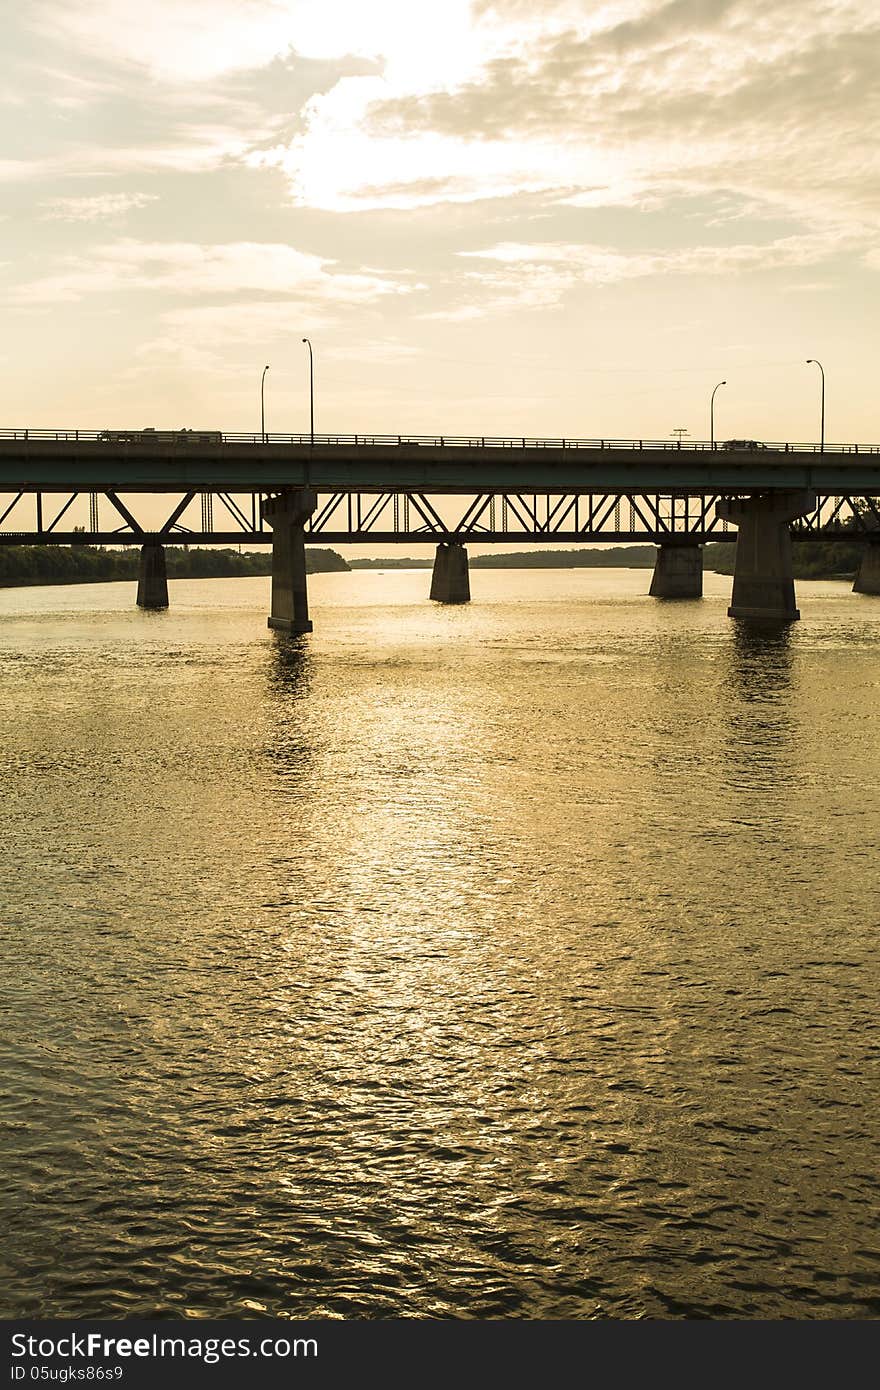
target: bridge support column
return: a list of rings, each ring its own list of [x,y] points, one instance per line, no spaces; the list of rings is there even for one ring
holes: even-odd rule
[[[157,542],[151,541],[141,546],[137,595],[137,605],[144,609],[155,610],[168,608],[169,604],[165,555],[163,546]]]
[[[441,542],[437,547],[434,562],[430,592],[430,599],[442,603],[464,603],[470,601],[469,573],[467,551],[463,544],[456,542]]]
[[[702,597],[703,587],[703,565],[702,548],[699,544],[661,544],[658,550],[649,592],[651,596],[668,599],[689,599]]]
[[[304,527],[316,504],[316,494],[311,488],[300,488],[269,497],[262,504],[262,514],[273,530],[271,593],[271,609],[267,626],[288,633],[304,633],[314,630],[308,614]]]
[[[816,505],[815,495],[806,491],[757,494],[749,497],[720,499],[716,507],[717,516],[738,526],[732,599],[727,615],[748,621],[780,624],[798,620],[800,615],[796,605],[789,526],[791,521],[813,510]]]
[[[865,546],[859,570],[853,585],[853,592],[874,595],[880,595],[880,541],[871,541]]]

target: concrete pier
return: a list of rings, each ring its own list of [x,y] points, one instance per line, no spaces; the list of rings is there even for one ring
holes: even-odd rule
[[[469,572],[467,551],[463,544],[456,542],[447,543],[441,542],[437,547],[434,562],[430,592],[430,599],[442,603],[465,603],[470,601]]]
[[[165,554],[163,546],[157,542],[149,542],[141,546],[137,595],[137,605],[144,609],[155,610],[169,607]]]
[[[693,544],[661,544],[658,549],[649,592],[651,596],[667,599],[686,599],[701,598],[703,590],[703,567],[702,546]]]
[[[880,542],[871,541],[867,544],[864,550],[859,570],[853,585],[853,592],[874,595],[880,595]]]
[[[738,526],[732,599],[727,615],[746,621],[777,624],[799,620],[800,614],[796,606],[789,525],[792,520],[813,510],[817,504],[815,495],[806,491],[755,494],[749,497],[720,499],[716,507],[717,516]]]
[[[316,493],[308,487],[283,492],[265,499],[261,513],[273,530],[271,591],[271,609],[267,626],[288,633],[304,633],[314,630],[308,612],[304,527],[316,504]]]

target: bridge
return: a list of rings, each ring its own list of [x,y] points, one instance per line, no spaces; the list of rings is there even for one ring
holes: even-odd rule
[[[787,622],[798,618],[792,573],[791,540],[843,539],[865,543],[855,590],[880,594],[880,445],[667,441],[472,436],[240,434],[205,431],[0,429],[0,518],[0,544],[136,544],[142,548],[138,601],[143,607],[167,607],[164,544],[272,544],[273,562],[270,626],[289,632],[309,631],[304,544],[433,542],[437,547],[430,596],[440,602],[462,602],[470,598],[466,543],[653,543],[659,547],[650,593],[661,598],[693,598],[702,594],[702,547],[708,540],[738,539],[730,616],[758,622]],[[169,498],[163,520],[146,524],[143,508],[155,514],[159,495]]]

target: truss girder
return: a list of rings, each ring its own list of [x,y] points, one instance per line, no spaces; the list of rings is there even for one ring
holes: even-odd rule
[[[162,534],[171,534],[177,525],[182,514],[195,496],[195,492],[187,492],[174,509],[162,526],[161,530]]]
[[[337,544],[370,540],[422,542],[452,538],[467,541],[549,540],[574,543],[610,539],[649,543],[734,538],[737,531],[715,513],[720,493],[570,492],[532,494],[493,491],[459,495],[439,495],[410,490],[320,493],[306,531],[316,542],[325,536]],[[270,541],[272,535],[261,514],[262,493],[178,493],[164,519],[156,517],[162,494],[121,498],[117,490],[63,494],[20,492],[0,500],[0,541],[24,543],[69,543],[71,533],[82,543],[136,543],[146,535],[209,544],[212,538]],[[880,535],[880,496],[820,495],[814,511],[791,524],[793,537],[841,539]],[[121,523],[114,529],[98,526],[99,499],[104,499]],[[62,532],[59,525],[64,516],[81,522]],[[218,518],[211,501],[219,499]]]
[[[125,504],[121,501],[116,493],[112,491],[108,491],[105,495],[115,509],[127,524],[133,533],[137,535],[142,535],[144,529],[134,517]],[[38,512],[39,510],[39,500],[41,495],[38,493]]]

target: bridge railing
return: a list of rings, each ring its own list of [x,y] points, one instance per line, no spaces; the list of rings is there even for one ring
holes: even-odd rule
[[[721,441],[673,440],[505,436],[382,434],[378,433],[331,434],[289,433],[248,433],[193,430],[167,431],[155,429],[131,430],[25,429],[0,429],[0,441],[100,442],[110,445],[160,444],[182,450],[204,445],[247,444],[256,446],[285,445],[324,447],[364,446],[403,447],[419,446],[477,448],[580,450],[637,450],[720,453],[726,457],[755,457],[765,453],[793,453],[868,455],[880,453],[880,445],[861,445],[856,443],[820,444],[813,442],[764,442],[757,444]]]

